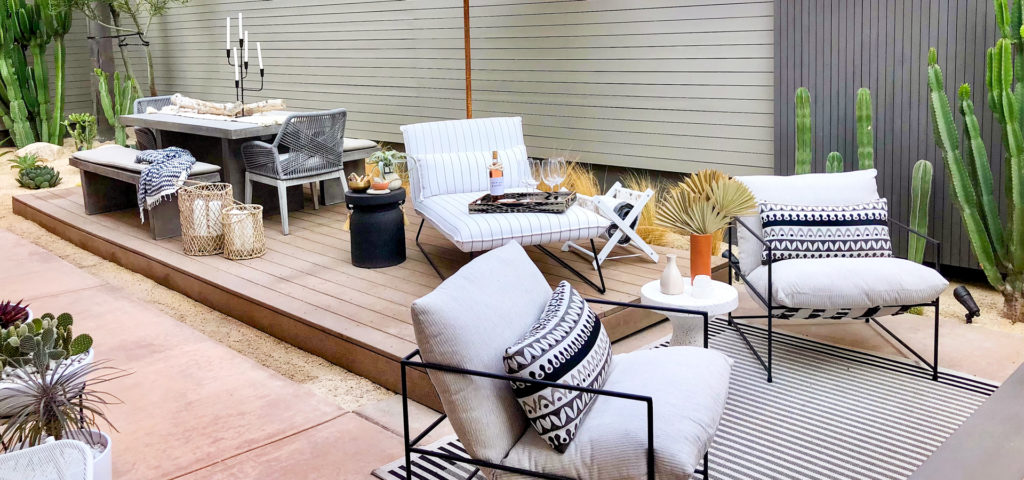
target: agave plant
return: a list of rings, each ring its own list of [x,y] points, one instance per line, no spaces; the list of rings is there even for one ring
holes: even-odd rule
[[[27,304],[23,306],[21,299],[17,302],[5,301],[0,304],[0,328],[5,329],[15,324],[15,322],[25,322],[32,319],[27,318],[29,312]]]
[[[0,434],[0,440],[5,450],[39,445],[51,437],[56,440],[65,439],[79,440],[91,445],[97,445],[100,437],[88,434],[90,430],[98,430],[105,425],[117,431],[106,415],[106,407],[122,402],[115,395],[95,389],[96,387],[131,374],[125,371],[108,365],[101,361],[72,368],[73,363],[62,361],[50,368],[47,361],[41,364],[42,370],[31,372],[23,369],[16,374],[17,381],[5,391],[5,395],[0,401],[0,410],[12,413]]]
[[[715,170],[704,170],[691,175],[671,189],[665,196],[656,217],[658,224],[693,235],[713,234],[727,227],[734,217],[751,214],[756,211],[756,201],[753,195],[745,185]]]
[[[38,166],[39,160],[37,155],[33,154],[26,154],[28,155],[18,156],[12,160],[7,160],[12,163],[11,169],[15,169],[20,172],[30,168]]]

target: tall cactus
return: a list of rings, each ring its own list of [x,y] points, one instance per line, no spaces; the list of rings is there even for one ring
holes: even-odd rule
[[[811,173],[811,162],[813,146],[812,138],[813,136],[813,128],[811,114],[811,100],[809,91],[805,87],[801,87],[797,89],[795,96],[796,118],[796,147],[795,170],[795,174],[804,174]]]
[[[134,78],[126,74],[123,82],[119,72],[114,72],[113,97],[111,97],[111,89],[109,85],[107,73],[98,68],[93,70],[97,78],[102,110],[108,123],[115,130],[115,140],[118,145],[127,146],[127,140],[126,128],[119,120],[120,115],[130,114],[133,103],[136,98],[137,84]]]
[[[924,235],[928,235],[928,229],[933,173],[933,164],[927,160],[922,159],[914,164],[911,188],[911,203],[910,228]],[[920,236],[913,233],[908,233],[909,238],[908,245],[908,259],[923,264],[926,245],[926,240]]]
[[[826,173],[840,173],[844,171],[844,163],[842,155],[838,152],[832,152],[827,156],[826,165]]]
[[[1004,227],[996,202],[991,167],[971,96],[970,86],[965,84],[959,88],[959,110],[964,120],[964,137],[966,141],[966,158],[961,156],[958,135],[934,48],[929,53],[928,79],[930,112],[932,117],[935,141],[942,153],[945,166],[975,254],[990,284],[1004,295],[1004,315],[1015,322],[1024,320],[1024,136],[1021,123],[1024,119],[1024,81],[1014,79],[1014,64],[1024,71],[1024,44],[1021,40],[1021,0],[1011,10],[1005,0],[995,0],[996,19],[1002,36],[986,54],[986,82],[988,89],[988,105],[1000,126],[1006,158],[1004,176],[1008,205],[1006,209],[1008,224]]]
[[[856,124],[857,128],[856,135],[858,147],[858,169],[862,170],[874,168],[874,134],[872,126],[872,103],[870,91],[866,88],[860,88],[857,92],[855,111],[856,113]]]

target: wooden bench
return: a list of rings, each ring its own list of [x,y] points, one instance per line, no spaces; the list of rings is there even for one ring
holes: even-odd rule
[[[133,162],[137,151],[119,146],[105,146],[99,148],[75,153],[70,160],[70,165],[80,169],[83,196],[86,213],[91,215],[126,209],[138,209],[137,191],[143,166]],[[178,203],[175,196],[161,202],[153,208],[144,210],[145,221],[149,226],[153,239],[161,239],[179,236],[181,231]],[[220,167],[198,161],[193,167],[189,180],[204,182],[217,182],[221,180]]]

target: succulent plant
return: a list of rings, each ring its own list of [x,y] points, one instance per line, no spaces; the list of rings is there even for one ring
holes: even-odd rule
[[[826,173],[840,173],[844,171],[844,161],[842,155],[838,152],[832,152],[827,156],[826,165]]]
[[[72,330],[73,318],[68,312],[55,317],[52,313],[46,313],[40,317],[24,322],[17,321],[0,332],[0,363],[4,366],[35,366],[36,359],[33,354],[40,349],[47,350],[46,357],[50,362],[75,356],[86,352],[93,346],[93,339],[87,334],[74,335]]]
[[[7,329],[6,328],[12,325],[16,322],[26,322],[31,319],[27,318],[28,314],[28,305],[23,305],[22,303],[23,299],[16,302],[6,301],[0,304],[0,327]]]
[[[91,149],[97,135],[97,120],[95,116],[89,113],[74,113],[68,115],[64,125],[67,131],[75,141],[76,150],[80,150]]]
[[[20,171],[17,181],[22,187],[30,189],[42,189],[54,187],[60,184],[62,180],[60,174],[54,168],[47,166],[34,166]]]
[[[38,166],[39,160],[37,155],[33,154],[28,154],[21,156],[17,156],[14,160],[7,160],[12,163],[11,168],[21,171]]]

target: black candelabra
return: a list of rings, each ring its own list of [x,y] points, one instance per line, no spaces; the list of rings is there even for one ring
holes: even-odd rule
[[[245,79],[247,78],[249,69],[249,62],[240,58],[233,58],[231,49],[226,49],[227,63],[236,69],[236,78],[234,83],[236,94],[236,100],[242,102],[241,116],[245,116],[245,92],[257,92],[262,91],[264,87],[263,83],[265,71],[262,65],[259,69],[260,83],[259,88],[249,88],[245,86]],[[239,38],[239,57],[244,56],[246,51],[246,40],[243,38]],[[235,65],[237,61],[242,65]]]

